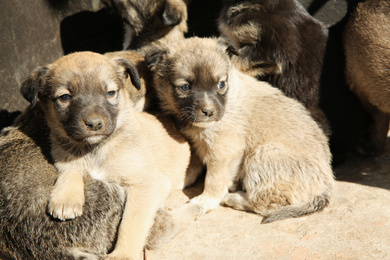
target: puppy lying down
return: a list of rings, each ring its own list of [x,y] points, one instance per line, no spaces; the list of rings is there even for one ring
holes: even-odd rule
[[[102,55],[88,52],[81,52],[68,55],[45,67],[38,68],[22,85],[21,93],[32,104],[18,119],[14,125],[4,130],[0,139],[0,160],[2,164],[0,184],[0,213],[1,227],[0,252],[8,256],[21,259],[64,259],[105,257],[103,259],[139,259],[158,210],[162,206],[171,188],[181,188],[193,181],[185,178],[190,156],[189,144],[172,127],[169,120],[138,111],[137,106],[125,85],[129,75],[134,88],[141,88],[138,72],[132,63],[123,59],[112,60]],[[150,246],[159,242],[159,229],[164,226],[168,213],[160,212],[151,233],[155,236],[149,238]],[[187,204],[175,211],[181,219],[194,219],[201,212],[198,207]]]

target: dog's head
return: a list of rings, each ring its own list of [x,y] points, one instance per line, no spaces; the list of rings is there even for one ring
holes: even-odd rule
[[[146,56],[146,61],[154,76],[154,86],[162,106],[165,111],[174,115],[182,125],[183,127],[192,125],[200,127],[207,127],[216,121],[220,120],[224,114],[229,88],[228,80],[230,69],[229,54],[234,53],[234,48],[226,41],[222,39],[212,39],[190,38],[166,46],[166,47],[150,51]]]
[[[43,109],[47,121],[52,133],[63,144],[81,144],[92,145],[111,135],[121,122],[120,113],[132,104],[124,85],[126,77],[130,76],[133,84],[136,88],[140,89],[140,82],[137,70],[132,63],[122,59],[116,60],[111,60],[99,54],[90,52],[78,52],[63,57],[48,66],[38,68],[22,83],[21,92],[25,99],[33,106],[38,102]]]
[[[111,3],[120,14],[124,20],[127,31],[130,35],[125,36],[130,38],[129,46],[124,46],[125,49],[135,49],[141,47],[146,44],[160,39],[173,37],[173,40],[180,40],[178,38],[184,38],[184,34],[187,30],[187,6],[184,0],[114,0],[110,0]],[[171,35],[170,33],[174,28],[178,29],[180,35]]]

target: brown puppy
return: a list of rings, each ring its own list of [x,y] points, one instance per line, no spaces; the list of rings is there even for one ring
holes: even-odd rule
[[[368,138],[359,144],[358,151],[365,154],[376,155],[383,151],[389,128],[390,100],[390,73],[389,69],[390,51],[390,32],[389,28],[390,18],[390,2],[386,1],[370,0],[358,4],[355,11],[352,14],[346,26],[344,38],[344,45],[346,60],[346,77],[349,85],[367,111],[372,117],[374,122],[368,134]]]
[[[51,154],[58,173],[58,178],[51,193],[48,208],[49,213],[54,217],[63,220],[72,219],[82,214],[85,197],[83,179],[87,176],[97,179],[116,183],[126,190],[126,205],[118,232],[115,248],[105,259],[136,259],[140,256],[157,211],[162,205],[172,187],[178,188],[188,184],[185,179],[190,153],[188,143],[168,125],[164,125],[152,115],[137,111],[124,85],[125,75],[130,75],[134,86],[140,89],[140,84],[136,68],[124,59],[113,61],[99,54],[86,52],[67,55],[46,67],[39,69],[22,87],[22,93],[33,104],[39,99],[50,130]]]
[[[5,129],[0,136],[0,204],[0,255],[5,255],[13,259],[76,259],[98,255],[104,255],[112,250],[117,236],[117,229],[122,217],[125,200],[125,189],[117,184],[109,180],[97,180],[88,176],[84,177],[85,187],[85,199],[82,216],[70,221],[63,222],[57,221],[46,213],[48,200],[58,175],[53,163],[51,152],[50,130],[46,121],[51,120],[43,110],[43,102],[39,99],[34,106],[28,107],[12,126]],[[168,212],[163,209],[159,210],[147,241],[147,248],[155,249],[167,242],[179,232],[188,226],[196,213],[197,209],[188,204]],[[123,91],[129,91],[131,102],[135,104],[135,108],[139,107],[143,99],[142,94],[147,87],[143,84],[147,82],[149,72],[143,66],[143,58],[131,51],[107,54],[111,59],[116,60],[125,58],[134,62],[140,76],[141,87],[138,91],[131,82],[130,78],[124,80]],[[37,71],[22,84],[24,91],[30,89],[34,92],[34,86],[38,87],[42,83],[37,82]],[[34,95],[25,92],[25,96],[31,101],[35,101]],[[72,72],[72,66],[65,71]],[[81,76],[87,74],[79,70]]]
[[[180,40],[184,38],[184,33],[187,32],[187,6],[184,0],[112,0],[111,1],[112,4],[121,15],[125,23],[125,31],[123,49],[137,49],[151,43],[155,42],[163,44],[174,41]]]
[[[189,167],[207,166],[204,192],[190,201],[200,205],[207,211],[217,207],[220,202],[237,209],[253,211],[264,216],[263,222],[269,222],[290,217],[297,217],[323,209],[328,204],[334,182],[333,172],[330,165],[331,157],[326,137],[300,103],[283,95],[281,91],[238,71],[231,64],[227,53],[231,48],[226,41],[219,42],[215,39],[190,38],[174,43],[150,53],[146,58],[149,67],[154,73],[154,85],[164,111],[176,117],[177,126],[190,142],[201,163]],[[228,187],[234,192],[228,193]]]
[[[297,0],[225,0],[218,20],[220,33],[231,40],[238,47],[239,55],[232,57],[233,64],[241,71],[258,79],[268,81],[271,85],[280,89],[287,95],[303,103],[328,136],[331,132],[325,115],[319,106],[320,88],[320,80],[327,39],[327,29],[323,24],[312,17]]]
[[[134,51],[127,50],[129,51],[121,51],[105,53],[104,56],[105,56],[112,60],[120,59],[124,59],[132,62],[135,66],[140,76],[140,82],[141,84],[140,89],[135,88],[131,82],[131,78],[127,78],[125,84],[126,90],[130,93],[130,97],[133,101],[135,103],[135,107],[137,111],[154,110],[156,107],[156,103],[154,91],[150,86],[151,86],[152,77],[150,72],[147,67],[144,57],[140,54]]]

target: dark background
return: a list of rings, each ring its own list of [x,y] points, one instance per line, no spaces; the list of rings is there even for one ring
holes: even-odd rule
[[[121,50],[122,40],[122,24],[119,18],[99,0],[40,0],[28,1],[0,0],[0,110],[4,109],[10,111],[21,110],[28,105],[19,92],[20,83],[38,66],[42,66],[50,63],[67,53],[80,50],[89,50],[103,53],[108,51]],[[188,36],[195,35],[202,36],[213,31],[213,21],[217,14],[217,9],[219,5],[217,0],[194,0],[193,7],[190,6],[189,23],[189,30]],[[317,18],[325,23],[327,27],[333,26],[343,18],[347,11],[347,0],[301,0],[300,2]]]

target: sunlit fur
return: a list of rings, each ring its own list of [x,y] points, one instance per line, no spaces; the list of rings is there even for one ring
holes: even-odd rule
[[[42,109],[50,130],[51,152],[54,165],[58,172],[58,177],[49,197],[48,213],[57,219],[66,220],[82,217],[85,202],[84,187],[84,178],[91,178],[107,182],[113,182],[124,188],[126,195],[126,203],[118,232],[114,250],[104,257],[108,259],[138,259],[141,255],[158,210],[162,206],[171,188],[181,188],[192,183],[195,178],[186,179],[186,172],[190,157],[189,145],[166,118],[158,117],[138,110],[134,100],[126,89],[127,77],[131,77],[134,88],[141,89],[139,76],[134,65],[121,59],[112,60],[107,56],[89,52],[80,52],[68,55],[62,58],[33,74],[22,86],[22,93],[32,103],[38,98],[38,104]],[[201,212],[199,207],[190,205],[179,209],[170,215],[161,215],[164,220],[174,219],[174,213],[185,217],[191,222]],[[102,124],[91,126],[89,122],[90,117],[99,119]],[[80,256],[84,254],[82,250],[72,247],[71,252]],[[171,237],[180,230],[169,231],[166,237]],[[72,124],[71,128],[75,134],[68,130],[67,123]],[[162,236],[153,235],[155,240],[159,237],[168,240]],[[65,93],[72,97],[60,98]],[[162,227],[160,222],[158,229]]]
[[[346,60],[346,77],[349,85],[353,92],[357,95],[365,109],[371,116],[374,121],[366,140],[362,140],[358,147],[358,151],[364,154],[373,155],[377,155],[382,152],[386,141],[389,128],[390,101],[390,73],[389,69],[390,51],[390,38],[389,23],[390,3],[387,1],[378,1],[370,0],[358,3],[356,9],[352,14],[346,26],[344,38],[344,45]]]
[[[177,123],[183,121],[183,107],[191,106],[200,92],[210,92],[217,87],[216,79],[226,80],[227,89],[224,95],[213,92],[215,96],[222,97],[221,111],[223,115],[207,127],[200,127],[185,118],[185,126],[178,124],[178,127],[191,143],[193,149],[203,165],[207,168],[204,191],[200,196],[193,198],[191,202],[202,206],[205,212],[216,207],[221,203],[240,210],[253,211],[264,216],[263,222],[269,222],[290,217],[297,217],[320,210],[328,205],[334,183],[327,137],[301,104],[297,101],[287,97],[279,90],[239,71],[230,64],[228,52],[229,43],[222,39],[190,38],[153,51],[146,58],[149,68],[154,72],[154,85],[164,111],[176,117]],[[194,86],[189,103],[186,98],[175,95],[176,86],[172,83],[184,78]],[[201,171],[201,164],[190,165],[190,169]],[[197,70],[197,66],[203,66],[205,70]],[[192,112],[187,110],[184,115]],[[196,108],[192,113],[197,114]],[[227,193],[230,186],[231,193]]]

